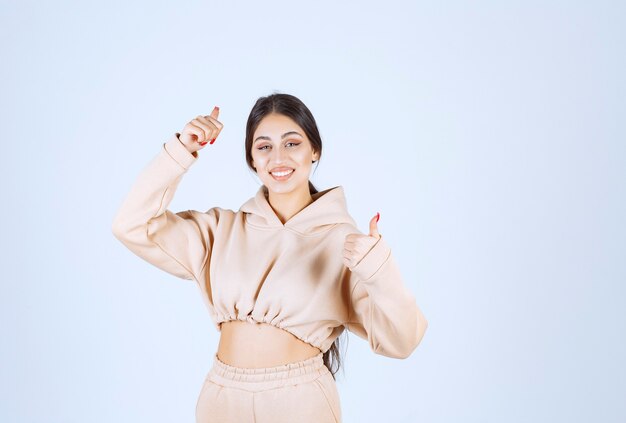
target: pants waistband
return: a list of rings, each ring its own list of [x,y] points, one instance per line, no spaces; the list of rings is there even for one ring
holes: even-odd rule
[[[221,361],[215,352],[213,359],[213,366],[208,376],[212,381],[222,386],[235,387],[243,389],[254,390],[270,389],[277,387],[302,383],[314,380],[330,370],[323,364],[323,353],[321,352],[310,358],[300,361],[272,367],[260,368],[246,368],[231,366]]]

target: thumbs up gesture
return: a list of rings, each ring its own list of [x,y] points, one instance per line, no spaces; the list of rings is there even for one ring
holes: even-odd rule
[[[381,236],[378,230],[377,225],[380,215],[379,213],[370,220],[369,227],[369,235],[354,233],[346,235],[344,244],[343,257],[344,264],[351,269],[357,265],[361,260],[371,249]]]
[[[218,120],[219,114],[219,107],[216,105],[210,115],[203,116],[199,115],[185,125],[180,134],[179,139],[181,142],[187,149],[192,154],[197,151],[200,150],[208,143],[212,144],[220,133],[223,127],[223,123]]]

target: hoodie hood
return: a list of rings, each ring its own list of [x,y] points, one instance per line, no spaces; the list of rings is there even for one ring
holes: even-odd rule
[[[308,205],[293,216],[284,224],[280,220],[270,205],[268,199],[268,191],[266,185],[261,185],[255,196],[246,201],[239,210],[247,214],[246,221],[253,226],[268,228],[287,228],[303,235],[310,235],[327,230],[325,226],[346,223],[356,226],[355,222],[348,212],[343,187],[337,186],[312,194],[313,202]]]

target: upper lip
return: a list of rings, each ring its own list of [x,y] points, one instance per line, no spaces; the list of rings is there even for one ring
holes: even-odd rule
[[[278,168],[271,169],[270,172],[278,172],[282,171],[293,170],[293,168],[285,167],[276,167]]]

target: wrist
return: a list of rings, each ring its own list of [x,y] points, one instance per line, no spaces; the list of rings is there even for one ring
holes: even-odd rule
[[[176,137],[182,146],[185,147],[186,150],[196,158],[198,157],[198,155],[197,151],[190,151],[188,147],[179,139],[180,133],[176,133]]]

